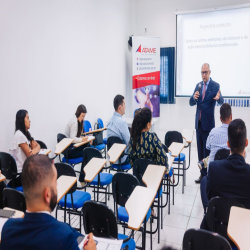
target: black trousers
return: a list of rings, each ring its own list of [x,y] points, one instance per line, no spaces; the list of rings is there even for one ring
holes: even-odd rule
[[[200,190],[201,198],[204,210],[204,214],[205,213],[209,203],[209,201],[206,190],[207,186],[207,176],[204,176],[201,181],[200,186]]]
[[[206,144],[207,138],[210,132],[211,131],[206,131],[202,129],[201,123],[199,120],[198,125],[198,129],[196,129],[197,148],[198,153],[198,157],[199,161],[200,161],[210,155],[210,150],[206,149]]]
[[[77,148],[73,148],[70,152],[68,156],[69,159],[73,159],[81,157],[83,157],[83,149],[87,147],[88,147],[89,144],[85,144]]]

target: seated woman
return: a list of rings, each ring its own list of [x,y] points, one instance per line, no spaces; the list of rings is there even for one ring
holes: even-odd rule
[[[40,150],[40,146],[31,136],[31,135],[28,130],[30,129],[30,125],[31,121],[30,121],[28,112],[25,110],[19,110],[16,115],[16,118],[15,127],[16,125],[14,137],[11,143],[10,149],[9,151],[11,155],[15,158],[17,166],[17,172],[20,173],[22,172],[23,164],[27,157],[32,156],[30,155],[37,154]],[[12,181],[9,182],[8,186],[13,187],[18,187],[22,185],[21,182],[21,175],[14,179],[14,186]]]
[[[131,167],[136,159],[144,158],[152,160],[157,165],[162,165],[167,167],[167,174],[168,172],[168,159],[164,150],[161,142],[156,134],[150,132],[152,118],[152,114],[149,108],[146,107],[141,109],[139,113],[135,115],[132,125],[131,132],[131,138],[129,144],[129,149],[128,151]]]
[[[68,123],[66,127],[65,132],[66,137],[74,139],[73,143],[78,143],[83,142],[88,140],[88,136],[81,136],[84,131],[83,125],[84,119],[86,115],[87,111],[86,107],[82,104],[78,106],[78,107],[75,114]],[[77,148],[72,147],[71,151],[69,153],[68,158],[71,159],[78,158],[83,156],[83,149],[89,145],[87,144],[85,144]]]

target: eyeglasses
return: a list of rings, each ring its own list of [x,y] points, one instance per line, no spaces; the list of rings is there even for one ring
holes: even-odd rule
[[[207,75],[209,71],[201,71],[201,75],[205,74],[206,75]]]

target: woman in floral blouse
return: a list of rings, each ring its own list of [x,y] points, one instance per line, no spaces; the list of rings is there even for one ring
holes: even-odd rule
[[[156,134],[149,132],[151,127],[152,115],[150,109],[145,107],[146,108],[142,108],[140,112],[136,114],[132,124],[131,133],[131,138],[129,144],[129,151],[128,151],[131,167],[136,159],[144,158],[152,160],[157,165],[162,165],[167,167],[167,174],[168,172],[168,159],[164,150],[161,142]]]

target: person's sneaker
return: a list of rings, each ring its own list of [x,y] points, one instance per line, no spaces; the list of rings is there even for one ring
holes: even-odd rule
[[[200,176],[196,181],[195,179],[195,183],[199,184],[200,183],[203,176],[201,174]]]
[[[203,168],[204,168],[204,162],[202,161],[200,161],[197,163],[200,170]]]

